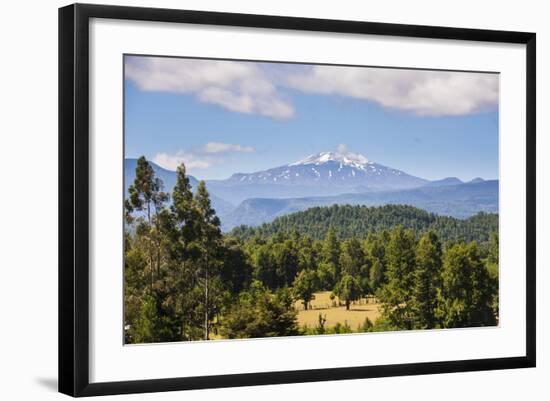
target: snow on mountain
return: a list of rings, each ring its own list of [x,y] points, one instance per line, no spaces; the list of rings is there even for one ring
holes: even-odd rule
[[[363,191],[374,190],[380,190],[401,189],[417,187],[428,182],[423,179],[412,176],[402,171],[378,164],[359,154],[334,152],[322,152],[307,157],[302,160],[270,169],[253,173],[238,173],[233,175],[225,181],[233,185],[258,184],[299,185],[313,187],[321,187],[328,186],[338,188],[344,187],[348,189],[359,189]]]
[[[364,156],[359,154],[349,153],[344,154],[336,152],[322,152],[317,154],[311,155],[304,159],[294,163],[289,164],[288,166],[293,166],[313,164],[318,165],[331,161],[340,163],[344,165],[364,170],[369,163],[369,160]]]
[[[353,153],[345,151],[323,152],[309,156],[299,161],[261,171],[250,173],[237,173],[224,180],[208,180],[207,184],[211,192],[233,203],[238,203],[248,198],[280,198],[336,195],[346,193],[352,193],[387,190],[399,190],[413,188],[424,185],[429,181],[408,174],[402,171],[373,162],[363,155]]]

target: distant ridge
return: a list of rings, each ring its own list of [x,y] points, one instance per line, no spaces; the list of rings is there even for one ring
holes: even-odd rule
[[[432,181],[426,184],[426,186],[440,186],[455,185],[459,185],[465,183],[456,177],[448,177],[443,179],[439,180]]]
[[[339,204],[375,206],[390,204],[407,204],[431,212],[457,218],[467,218],[479,212],[498,212],[499,181],[484,181],[479,183],[466,183],[458,185],[424,186],[417,188],[399,191],[370,192],[346,194],[324,197],[312,197],[281,199],[253,198],[244,201],[228,214],[222,217],[223,229],[227,231],[241,224],[256,226],[273,220],[278,217],[291,213],[305,210],[312,207]]]
[[[469,181],[467,182],[469,183],[480,183],[485,181],[485,180],[479,177],[477,177]]]

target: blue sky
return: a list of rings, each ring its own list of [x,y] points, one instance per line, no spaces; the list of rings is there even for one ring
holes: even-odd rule
[[[498,178],[498,75],[491,74],[322,66],[138,57],[127,57],[125,84],[125,157],[131,158],[143,155],[166,168],[173,169],[179,162],[185,162],[191,174],[201,179],[228,178],[232,173],[259,171],[300,160],[311,154],[335,149],[342,143],[350,152],[362,154],[370,160],[427,179],[438,179],[453,175],[465,180],[480,176],[486,179]]]

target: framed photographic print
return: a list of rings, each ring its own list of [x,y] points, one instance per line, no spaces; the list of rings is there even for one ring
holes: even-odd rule
[[[533,367],[535,362],[535,33],[530,33],[224,13],[77,4],[59,9],[59,391],[74,396],[83,396]]]

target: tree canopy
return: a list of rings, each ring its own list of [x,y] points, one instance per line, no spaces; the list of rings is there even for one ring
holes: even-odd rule
[[[331,291],[349,310],[355,302],[365,297],[374,297],[381,305],[381,317],[373,322],[367,319],[358,331],[373,331],[490,326],[498,323],[498,215],[482,213],[466,220],[437,216],[409,206],[392,205],[375,208],[356,206],[335,206],[311,209],[284,217],[258,228],[241,227],[228,234],[223,234],[205,182],[201,182],[193,194],[184,164],[178,166],[176,184],[171,194],[163,192],[163,185],[145,158],[137,161],[135,178],[125,199],[124,263],[125,341],[131,343],[207,340],[215,338],[242,338],[334,333],[347,333],[354,330],[344,321],[326,328],[326,318],[320,314],[318,328],[299,327],[295,302],[301,302],[307,311],[317,291]]]

